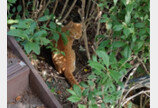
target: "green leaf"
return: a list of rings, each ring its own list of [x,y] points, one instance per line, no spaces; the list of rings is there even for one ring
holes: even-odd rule
[[[139,41],[138,43],[138,47],[137,48],[139,49],[143,46],[144,42],[145,41]]]
[[[96,75],[90,75],[89,74],[88,79],[95,79],[96,77]]]
[[[68,98],[66,99],[72,102],[78,102],[82,99],[81,98],[74,95],[73,95]]]
[[[22,6],[20,5],[18,5],[17,9],[19,13],[22,9]]]
[[[7,24],[11,24],[18,23],[20,21],[18,20],[9,19],[8,21],[7,19]]]
[[[28,41],[24,44],[24,48],[27,54],[28,54],[32,51],[36,53],[38,56],[40,53],[40,47],[37,43],[33,43],[33,42]]]
[[[27,34],[25,34],[22,30],[18,29],[14,29],[10,30],[7,34],[11,36],[19,37],[23,39],[27,39],[28,38]]]
[[[130,14],[132,12],[133,8],[133,3],[129,3],[126,7],[127,14],[128,12]]]
[[[117,83],[121,77],[121,74],[120,73],[113,70],[110,70],[110,75]]]
[[[33,35],[35,28],[36,30],[37,23],[35,22],[33,22],[30,27],[30,31]]]
[[[110,42],[110,40],[105,40],[107,41],[102,41],[99,46],[98,49],[105,49],[103,48],[108,47],[108,45]]]
[[[89,88],[88,88],[84,90],[82,94],[84,95],[82,96],[87,96],[89,93]]]
[[[47,31],[43,30],[39,30],[41,31],[37,31],[33,36],[33,38],[35,38],[43,36],[47,36]]]
[[[90,86],[94,86],[95,85],[93,81],[88,80],[89,87]]]
[[[104,23],[108,20],[105,19],[100,19],[100,23]]]
[[[98,35],[96,36],[95,37],[96,42],[99,38],[104,38],[106,36],[102,35]]]
[[[51,91],[53,93],[55,93],[55,88],[52,88]]]
[[[47,8],[44,13],[44,15],[49,15],[49,9]]]
[[[125,6],[126,6],[126,0],[121,0]]]
[[[59,34],[55,32],[53,32],[53,38],[51,39],[54,39],[57,43],[59,39]]]
[[[145,24],[143,23],[137,23],[136,22],[135,27],[140,28],[146,27],[145,26]]]
[[[126,46],[123,52],[123,56],[126,58],[129,58],[131,55],[131,48],[130,50],[129,46]]]
[[[112,24],[113,23],[110,22],[106,23],[106,27],[108,31],[109,30],[112,28]]]
[[[51,29],[55,30],[56,28],[56,24],[54,22],[50,22],[50,24],[49,25]]]
[[[11,3],[14,3],[18,0],[6,0]]]
[[[92,106],[91,104],[89,108],[97,108],[99,107],[95,104],[92,104]]]
[[[61,33],[61,36],[64,43],[64,45],[66,45],[68,41],[67,37],[65,33]]]
[[[130,23],[131,17],[130,13],[127,13],[125,16],[125,20],[126,24]]]
[[[85,88],[90,87],[84,82],[80,82],[80,85]]]
[[[123,32],[126,37],[128,37],[130,33],[130,29],[129,28],[125,28],[124,27]]]
[[[97,50],[96,52],[98,56],[102,58],[103,60],[104,65],[105,64],[108,69],[109,65],[109,57],[107,53],[105,51],[101,50]]]
[[[66,90],[73,95],[77,95],[76,94],[73,90],[69,89]]]
[[[118,0],[113,0],[114,4],[115,6]]]
[[[16,10],[15,6],[12,10],[12,11],[14,14]]]
[[[78,108],[86,108],[86,105],[78,104]]]
[[[46,15],[41,17],[37,20],[40,21],[41,21],[41,22],[49,20],[51,17],[52,16]]]
[[[101,103],[101,108],[106,108],[104,103]]]
[[[73,88],[78,97],[81,97],[82,95],[81,89],[78,85],[74,85]]]
[[[116,25],[113,27],[114,31],[118,31],[122,30],[123,26],[120,24],[121,25]]]
[[[115,48],[117,48],[121,47],[125,45],[125,43],[121,41],[116,41],[114,42],[113,42],[112,46]]]
[[[31,44],[32,46],[31,42],[27,41],[24,45],[24,48],[27,54],[29,54],[30,53],[32,49],[31,48]]]
[[[128,108],[132,108],[132,102],[131,101],[128,105]]]
[[[90,60],[89,62],[89,66],[90,66],[95,69],[98,70],[99,70],[103,69],[104,71],[105,67],[103,65],[97,62],[93,61]]]
[[[40,42],[41,40],[42,45],[46,45],[50,43],[50,40],[49,40],[44,37],[40,37]]]

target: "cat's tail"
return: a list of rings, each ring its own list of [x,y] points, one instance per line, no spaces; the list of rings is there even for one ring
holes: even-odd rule
[[[74,84],[79,85],[79,84],[76,80],[73,74],[70,72],[65,71],[64,74],[66,78],[69,82],[71,85],[72,87]]]

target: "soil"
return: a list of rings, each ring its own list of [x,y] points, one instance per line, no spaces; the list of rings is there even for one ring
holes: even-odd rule
[[[27,90],[22,94],[16,97],[15,99],[9,101],[11,102],[8,102],[7,107],[8,108],[46,108],[44,105],[36,95],[37,94],[32,93],[32,90],[31,92],[30,88]]]

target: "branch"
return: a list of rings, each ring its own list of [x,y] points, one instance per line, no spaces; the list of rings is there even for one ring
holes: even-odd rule
[[[23,4],[23,19],[25,19],[25,2],[26,1],[22,0]]]
[[[88,3],[86,14],[86,18],[88,18],[90,8],[91,2],[91,0],[89,0]]]
[[[125,101],[121,103],[121,106],[123,106],[129,101],[139,95],[143,93],[145,94],[151,91],[149,90],[145,90],[147,91],[142,91],[132,96],[128,97]]]
[[[55,5],[53,9],[53,13],[54,15],[58,4],[58,0],[56,0]]]
[[[145,65],[143,61],[141,61],[143,60],[138,57],[138,60],[142,65],[148,75],[150,75],[150,74]]]
[[[70,13],[77,1],[78,0],[74,0],[70,8],[64,17],[60,22],[63,23],[63,22],[67,17]]]
[[[66,0],[66,1],[62,10],[61,14],[59,15],[59,19],[61,19],[64,12],[69,1],[70,0]]]
[[[98,6],[98,14],[95,20],[99,19],[98,20],[97,25],[97,31],[95,36],[99,35],[100,27],[100,19],[102,14],[102,10],[101,12]],[[95,48],[96,50],[98,46],[98,44],[96,44],[97,42],[93,43],[95,44]]]
[[[129,75],[124,85],[124,87],[122,91],[122,96],[125,90],[125,86],[126,87],[128,82],[129,82],[130,77],[135,73],[140,64],[141,63],[137,63],[132,71]]]
[[[51,2],[51,0],[49,0],[45,6],[42,10],[43,11],[39,14],[38,18],[40,18],[43,14],[45,11],[47,7]]]
[[[82,22],[83,36],[85,46],[88,60],[90,60],[90,58],[91,60],[88,46],[87,35],[87,31],[86,33],[87,29],[87,28],[85,24],[85,12],[84,14],[85,6],[85,0],[82,0],[82,7],[81,12],[82,12],[81,14],[79,10],[79,13],[81,17]]]

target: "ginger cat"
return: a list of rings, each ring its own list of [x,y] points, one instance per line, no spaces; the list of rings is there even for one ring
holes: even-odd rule
[[[72,48],[73,42],[75,39],[79,39],[82,35],[82,24],[80,23],[75,23],[71,21],[71,22],[66,25],[63,27],[62,28],[62,32],[66,32],[68,29],[69,33],[69,36],[67,36],[68,41],[66,45],[65,46],[62,40],[61,35],[60,36],[60,37],[57,44],[57,49],[64,52],[65,54],[65,56],[60,53],[56,54],[52,52],[52,60],[54,64],[56,69],[60,74],[64,74],[66,78],[69,82],[71,85],[72,87],[74,84],[79,85],[79,83],[78,83],[73,75],[73,73],[75,69],[75,60],[76,58],[74,50]]]

